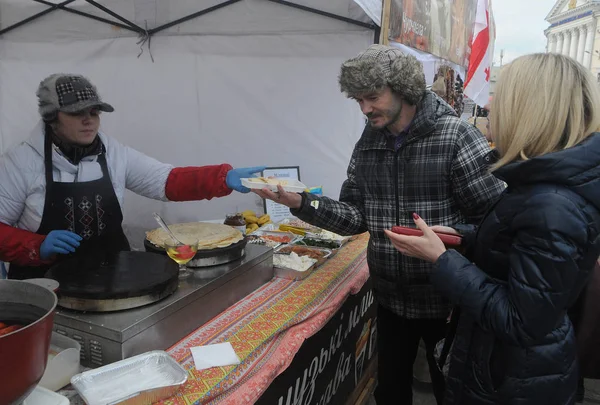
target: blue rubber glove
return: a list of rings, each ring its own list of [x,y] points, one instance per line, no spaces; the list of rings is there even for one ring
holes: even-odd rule
[[[226,183],[229,188],[237,191],[243,193],[249,193],[250,189],[246,187],[241,184],[241,178],[250,178],[254,177],[261,172],[267,167],[263,166],[258,166],[260,167],[243,168],[233,169],[228,172],[226,176]]]
[[[47,235],[40,247],[40,258],[43,260],[47,260],[57,254],[67,254],[75,252],[76,248],[80,246],[80,241],[83,239],[78,235],[72,232],[64,230],[54,230]]]

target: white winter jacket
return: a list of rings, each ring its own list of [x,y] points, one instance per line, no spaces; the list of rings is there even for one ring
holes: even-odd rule
[[[0,157],[0,222],[36,233],[40,225],[44,207],[46,185],[44,163],[44,124],[41,120],[27,140],[12,148]],[[105,146],[107,164],[115,192],[122,209],[124,201],[124,191],[128,189],[140,195],[153,199],[167,201],[165,190],[166,181],[173,167],[160,162],[118,142],[114,139],[99,132],[100,138]],[[53,169],[53,177],[56,182],[83,182],[95,180],[103,176],[96,156],[85,157],[77,166],[70,163],[61,153],[58,148],[54,146],[52,155]]]

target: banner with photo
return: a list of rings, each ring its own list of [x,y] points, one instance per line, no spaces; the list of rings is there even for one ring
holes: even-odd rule
[[[389,36],[390,40],[400,43],[419,50],[424,51],[462,66],[467,66],[469,61],[477,4],[477,0],[392,0],[390,15],[390,29]]]

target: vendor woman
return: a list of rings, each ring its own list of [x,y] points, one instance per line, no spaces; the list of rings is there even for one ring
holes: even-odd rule
[[[215,166],[173,168],[120,143],[99,131],[101,112],[113,112],[113,107],[101,100],[94,85],[81,75],[54,74],[41,82],[37,94],[42,119],[29,138],[0,157],[0,261],[10,262],[9,279],[23,279],[43,277],[49,266],[67,255],[109,254],[131,249],[122,228],[124,193],[128,189],[142,196],[163,201],[190,201],[226,196],[233,191],[250,192],[242,186],[240,180],[264,169],[260,167],[236,169],[227,164]]]

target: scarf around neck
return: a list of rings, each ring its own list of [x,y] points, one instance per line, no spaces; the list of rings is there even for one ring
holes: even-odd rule
[[[77,165],[81,162],[82,159],[86,157],[100,154],[102,150],[102,143],[99,136],[97,134],[94,140],[90,145],[85,146],[72,144],[59,138],[48,124],[46,124],[46,135],[50,135],[54,145],[56,145],[65,158],[69,160],[72,164]]]

